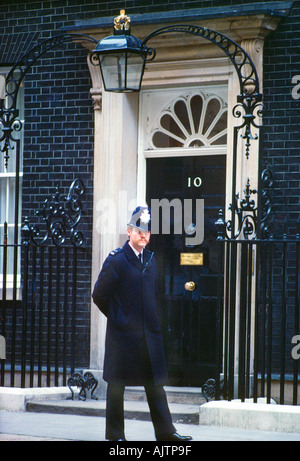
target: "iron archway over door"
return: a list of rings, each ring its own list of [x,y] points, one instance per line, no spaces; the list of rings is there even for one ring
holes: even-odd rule
[[[231,203],[231,214],[228,229],[232,239],[236,238],[237,230],[240,226],[240,216],[238,208],[239,191],[237,189],[238,138],[241,137],[245,143],[245,155],[248,160],[250,153],[251,142],[260,140],[259,133],[261,126],[257,121],[262,115],[262,95],[259,91],[259,82],[255,67],[251,59],[241,47],[220,33],[196,26],[176,25],[159,29],[146,37],[143,43],[143,46],[152,38],[165,33],[184,33],[196,35],[212,42],[221,48],[230,59],[237,73],[240,85],[240,92],[237,96],[237,104],[233,109],[232,116],[237,119],[242,118],[242,124],[233,128]],[[220,394],[220,374],[222,370],[222,344],[223,298],[223,273],[222,269],[224,261],[220,261],[218,280],[222,282],[216,284],[215,291],[217,295],[215,320],[216,344],[212,354],[214,358],[211,362],[211,376],[207,369],[200,379],[204,378],[205,372],[207,378],[214,377],[216,381],[209,379],[205,386],[209,394],[213,383],[212,394],[218,398]],[[255,209],[257,213],[257,220],[258,224],[256,237],[260,236],[263,229],[263,222],[261,202],[262,198],[261,189],[261,159],[259,155],[257,180],[258,188],[258,205]],[[225,263],[230,265],[231,271],[236,274],[238,261],[232,259]],[[250,208],[256,205],[246,202],[244,212],[249,204]],[[251,234],[251,224],[248,230],[248,238]],[[188,349],[191,353],[191,341]],[[221,203],[220,209],[224,209]],[[166,321],[167,327],[170,322]],[[219,224],[222,220],[220,217]],[[216,228],[220,231],[220,227]],[[201,371],[198,376],[201,376]]]
[[[262,102],[263,96],[260,90],[258,75],[254,63],[248,54],[242,47],[225,35],[202,26],[178,24],[178,25],[165,26],[150,33],[142,42],[141,49],[153,38],[165,34],[185,34],[194,35],[209,41],[220,48],[229,58],[236,71],[239,82],[240,92],[237,96],[237,104],[233,109],[233,117],[237,119],[243,118],[242,124],[234,127],[232,159],[232,173],[231,204],[235,204],[237,177],[236,179],[237,159],[238,136],[245,140],[245,153],[247,160],[250,155],[251,140],[260,140],[259,135],[253,135],[253,129],[260,130],[261,126],[255,119],[262,117]],[[231,230],[233,238],[235,234],[235,211],[232,208],[231,218],[232,226]],[[155,59],[155,50],[150,48],[148,52],[149,60]],[[261,165],[259,156],[258,186],[259,190],[261,189],[260,179]],[[258,217],[260,220],[261,207],[258,205]],[[261,194],[259,194],[259,200],[261,200]]]

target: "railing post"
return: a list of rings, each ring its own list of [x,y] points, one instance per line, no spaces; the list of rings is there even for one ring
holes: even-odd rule
[[[6,289],[7,279],[7,222],[4,223],[3,247],[2,273],[3,274],[2,285],[2,300],[0,308],[2,329],[1,330],[1,334],[6,342],[6,299],[7,293]],[[5,360],[1,358],[0,363],[0,385],[3,386],[5,385]]]
[[[215,399],[220,401],[221,391],[221,382],[220,378],[223,368],[222,364],[223,358],[223,328],[224,306],[224,264],[225,242],[219,235],[218,242],[219,249],[218,254],[218,266],[219,268],[217,282],[217,300],[216,323],[216,363],[215,382],[216,380]]]

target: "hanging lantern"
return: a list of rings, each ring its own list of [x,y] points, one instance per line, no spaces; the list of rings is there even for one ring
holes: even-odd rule
[[[127,92],[140,91],[141,84],[145,66],[146,58],[149,53],[149,49],[142,45],[142,41],[130,34],[130,18],[125,15],[125,11],[121,10],[120,15],[114,21],[114,35],[105,38],[100,41],[92,53],[92,57],[98,60],[100,67],[105,91],[122,92]]]

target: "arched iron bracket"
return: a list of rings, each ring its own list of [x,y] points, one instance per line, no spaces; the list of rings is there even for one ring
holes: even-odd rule
[[[243,48],[230,38],[220,33],[202,26],[190,25],[173,25],[160,28],[149,34],[142,43],[142,48],[146,48],[146,43],[153,38],[166,33],[184,33],[197,36],[207,40],[219,47],[228,57],[235,68],[238,77],[240,88],[240,93],[237,97],[237,104],[233,109],[233,116],[236,118],[243,118],[242,124],[237,128],[243,131],[241,136],[245,141],[246,152],[246,157],[249,158],[251,140],[258,140],[257,134],[253,135],[251,128],[259,128],[259,125],[254,121],[258,117],[262,117],[262,95],[259,90],[259,81],[256,68],[251,58]],[[155,56],[155,50],[150,48],[151,52],[148,61],[152,61]]]
[[[220,33],[202,26],[188,25],[171,25],[156,30],[148,35],[142,42],[142,46],[146,46],[146,43],[151,39],[157,36],[168,33],[185,33],[198,36],[207,40],[219,47],[229,58],[236,69],[239,80],[241,93],[238,97],[238,102],[241,103],[241,98],[250,97],[256,101],[261,100],[261,95],[259,92],[259,80],[255,66],[251,58],[241,46],[228,37]]]
[[[71,42],[81,42],[86,41],[94,43],[97,43],[97,40],[87,35],[81,34],[61,34],[44,40],[35,46],[21,58],[21,60],[12,67],[6,78],[6,92],[5,99],[0,100],[0,128],[2,132],[0,136],[0,141],[3,145],[1,150],[4,154],[5,167],[8,168],[9,152],[14,149],[14,144],[16,141],[12,135],[13,131],[20,131],[22,128],[22,123],[18,118],[20,113],[16,107],[18,92],[22,81],[29,70],[40,57],[52,49]]]

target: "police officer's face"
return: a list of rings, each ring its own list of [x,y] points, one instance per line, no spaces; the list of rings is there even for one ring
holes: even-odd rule
[[[131,228],[127,228],[127,231],[129,239],[131,244],[137,251],[141,252],[146,246],[149,242],[150,238],[150,231],[146,232],[140,230],[134,227],[129,227]]]

